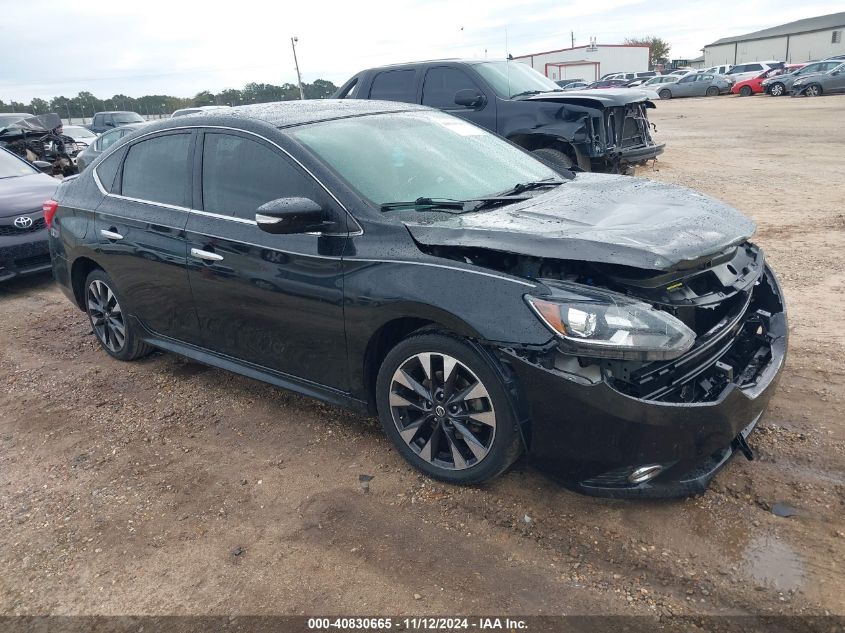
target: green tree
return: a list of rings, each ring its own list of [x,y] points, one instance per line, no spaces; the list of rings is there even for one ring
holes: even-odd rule
[[[329,98],[338,88],[330,81],[319,79],[310,84],[303,84],[303,89],[306,99],[322,99]]]
[[[48,102],[43,99],[39,98],[33,98],[28,109],[34,114],[44,114],[50,111],[50,107]]]
[[[193,97],[192,102],[192,106],[202,106],[215,105],[215,95],[209,91],[205,90],[198,93]]]
[[[653,70],[656,64],[667,61],[670,50],[670,46],[668,42],[656,36],[642,36],[640,37],[626,38],[623,43],[627,45],[649,46],[649,70]]]

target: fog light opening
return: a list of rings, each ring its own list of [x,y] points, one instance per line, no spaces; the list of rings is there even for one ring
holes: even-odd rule
[[[635,484],[643,483],[652,479],[658,475],[663,470],[663,466],[656,464],[650,464],[652,465],[647,465],[636,468],[628,477],[628,482]]]

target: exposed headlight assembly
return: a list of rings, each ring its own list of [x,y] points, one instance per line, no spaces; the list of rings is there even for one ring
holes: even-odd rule
[[[541,298],[525,294],[525,299],[538,316],[560,339],[559,347],[562,351],[583,357],[610,358],[624,360],[668,360],[678,357],[689,349],[695,341],[695,333],[677,318],[646,303],[614,292],[565,282],[547,283],[557,290],[555,298]]]

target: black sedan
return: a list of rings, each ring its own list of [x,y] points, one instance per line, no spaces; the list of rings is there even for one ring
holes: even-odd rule
[[[785,358],[787,329],[781,290],[761,251],[749,241],[756,226],[731,207],[687,189],[642,179],[554,170],[524,150],[472,124],[442,112],[409,104],[356,100],[262,104],[155,123],[116,144],[57,192],[50,242],[55,276],[68,298],[86,312],[103,350],[120,361],[138,359],[155,347],[377,416],[402,457],[430,476],[453,483],[478,483],[499,475],[524,452],[539,467],[587,493],[614,496],[672,496],[700,492],[736,450],[751,456],[746,438],[763,415]]]
[[[40,272],[51,269],[45,220],[43,216],[43,206],[54,194],[59,183],[56,179],[42,173],[24,160],[4,149],[0,149],[0,283],[20,275]]]

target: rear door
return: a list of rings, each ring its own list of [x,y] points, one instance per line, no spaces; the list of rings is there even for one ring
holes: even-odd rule
[[[416,69],[396,69],[379,71],[374,76],[371,83],[368,96],[369,99],[416,103],[417,99]]]
[[[466,72],[460,68],[452,66],[437,66],[426,69],[423,81],[421,100],[422,105],[437,108],[470,121],[491,131],[496,132],[496,99],[485,97],[481,105],[476,107],[460,106],[455,103],[455,97],[458,91],[468,89],[473,90],[482,96],[486,93],[477,82]]]
[[[141,321],[146,328],[158,335],[192,343],[198,343],[198,328],[187,277],[185,227],[191,202],[193,145],[192,131],[166,131],[151,137],[145,137],[126,147],[120,149],[98,166],[96,174],[107,194],[97,209],[94,223],[101,264],[123,296],[124,309]],[[111,162],[123,159],[119,168],[113,170]]]
[[[292,376],[343,390],[347,389],[346,342],[343,316],[342,252],[347,240],[345,212],[308,173],[273,143],[245,132],[207,130],[198,142],[195,173],[199,182],[194,193],[199,205],[188,220],[189,278],[207,350]],[[273,235],[260,229],[254,220],[258,207],[280,197],[309,197],[337,219],[336,226],[326,234]]]

